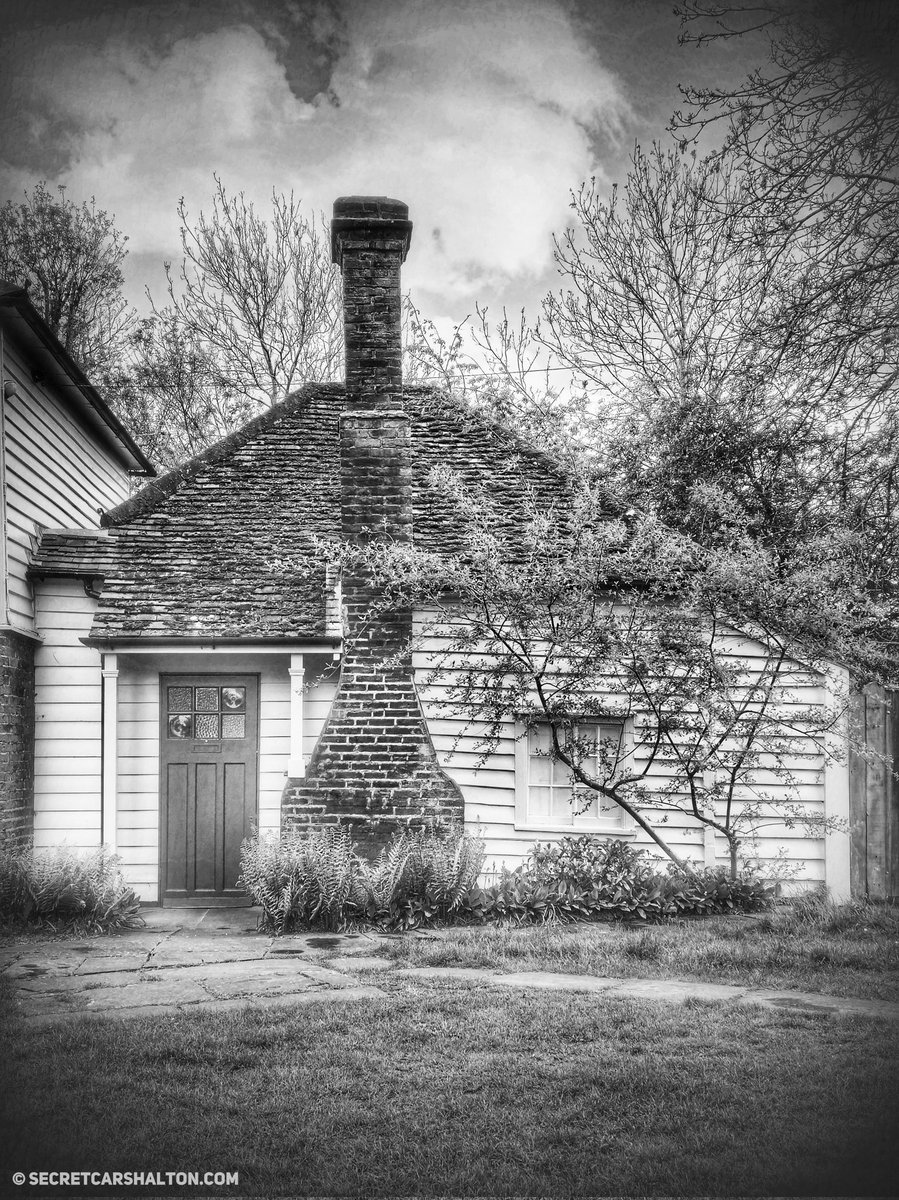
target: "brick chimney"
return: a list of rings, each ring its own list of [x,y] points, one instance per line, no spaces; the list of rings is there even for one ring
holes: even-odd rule
[[[288,781],[283,803],[285,824],[314,827],[337,823],[350,824],[359,849],[374,854],[396,828],[415,826],[438,817],[463,817],[462,795],[438,764],[415,687],[408,645],[412,632],[412,612],[407,609],[370,615],[380,599],[366,570],[345,573],[342,580],[344,647],[337,692],[324,730],[303,779]],[[343,274],[346,360],[346,404],[340,418],[341,496],[342,535],[348,543],[363,544],[376,540],[405,543],[413,539],[412,447],[410,422],[402,400],[400,268],[409,248],[412,227],[405,203],[383,197],[344,197],[335,201],[332,228],[332,256]]]
[[[347,395],[350,406],[366,406],[377,397],[384,395],[398,397],[402,386],[401,353],[401,308],[400,269],[409,249],[412,227],[406,204],[386,197],[343,197],[335,200],[332,227],[332,261],[340,265],[343,281]]]

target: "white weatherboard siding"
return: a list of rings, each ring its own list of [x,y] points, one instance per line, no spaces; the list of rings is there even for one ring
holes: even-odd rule
[[[463,791],[467,828],[480,834],[486,845],[486,868],[514,867],[521,863],[535,841],[557,841],[565,834],[557,830],[522,829],[516,826],[516,728],[509,720],[493,752],[485,760],[478,742],[486,728],[451,712],[447,694],[448,677],[429,678],[428,670],[441,643],[433,636],[426,638],[415,655],[416,681],[429,730],[441,764]],[[760,828],[754,850],[764,869],[779,873],[778,861],[785,858],[791,878],[805,886],[825,879],[825,838],[810,835],[801,823],[790,829],[775,821]],[[786,760],[798,792],[798,801],[810,817],[824,815],[824,759],[811,738],[799,736],[792,755]],[[658,825],[663,836],[677,854],[704,864],[713,852],[717,864],[728,864],[727,845],[720,836],[709,846],[703,831],[696,823],[669,813],[666,823]],[[789,706],[798,713],[807,704],[824,701],[827,695],[820,678],[797,672]],[[787,799],[787,789],[772,772],[759,776],[759,783],[775,797]],[[763,650],[758,643],[733,640],[727,649],[743,658],[757,657]],[[624,833],[597,834],[609,838],[624,836],[637,845],[659,851],[640,829]],[[665,767],[661,763],[648,778],[649,785],[663,786]],[[650,809],[646,814],[655,825],[664,814]],[[838,775],[827,773],[833,785]],[[838,801],[831,795],[829,808]],[[848,838],[845,853],[848,864]]]
[[[89,632],[97,602],[87,596],[79,580],[46,580],[36,587],[36,615],[44,640],[36,647],[35,666],[36,692],[35,715],[35,844],[39,849],[64,844],[80,848],[95,848],[101,836],[101,719],[102,690],[99,652],[83,645],[79,639]]]
[[[119,653],[118,702],[119,724],[117,810],[117,848],[127,880],[143,901],[158,901],[159,823],[159,718],[160,674],[258,674],[260,678],[259,767],[259,828],[264,834],[280,832],[280,807],[290,751],[290,654],[202,654],[185,652],[150,655]],[[307,690],[304,697],[304,750],[307,761],[319,736],[334,693],[334,681],[317,679],[327,660],[306,655]]]
[[[41,528],[97,527],[99,511],[114,507],[129,495],[129,475],[81,424],[66,403],[42,385],[35,384],[12,340],[6,340],[4,366],[8,378],[14,383],[16,393],[4,400],[8,586],[11,625],[26,631],[34,631],[32,598],[26,572],[36,533]]]

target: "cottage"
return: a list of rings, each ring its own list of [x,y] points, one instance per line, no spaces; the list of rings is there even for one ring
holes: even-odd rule
[[[82,777],[67,759],[56,766],[41,758],[34,775],[35,679],[44,687],[48,671],[63,673],[77,660],[95,662],[96,653],[75,642],[59,655],[49,654],[42,636],[47,624],[65,626],[69,619],[66,604],[50,582],[42,592],[38,610],[27,576],[28,565],[44,531],[68,528],[69,567],[85,598],[94,578],[80,570],[80,548],[86,544],[81,528],[96,525],[99,513],[123,501],[130,494],[132,477],[156,475],[150,463],[33,306],[25,289],[0,281],[0,523],[4,533],[0,566],[0,841],[16,843],[32,833],[32,800],[35,789],[40,799],[36,830],[40,838],[49,814],[60,802],[71,808]],[[70,694],[79,711],[65,713],[66,727],[54,732],[72,744],[78,742],[78,722],[100,703],[99,677],[83,692]],[[91,540],[93,561],[103,553]],[[97,747],[89,742],[83,753],[93,755]],[[41,736],[50,731],[42,722]]]
[[[620,811],[574,814],[564,802],[568,782],[560,773],[538,787],[529,774],[546,761],[511,723],[489,760],[481,763],[474,738],[423,684],[428,655],[401,654],[418,614],[401,610],[374,628],[366,619],[373,587],[363,572],[336,579],[315,565],[315,538],[363,541],[375,535],[439,550],[454,550],[459,537],[449,509],[429,480],[434,465],[446,464],[472,483],[489,483],[496,507],[513,533],[528,495],[551,497],[563,484],[550,460],[425,388],[403,388],[400,364],[400,268],[411,243],[407,206],[393,200],[355,197],[337,200],[332,228],[332,253],[344,276],[346,386],[311,384],[203,453],[124,500],[121,488],[106,497],[99,528],[69,528],[92,523],[89,511],[54,519],[43,532],[29,569],[40,641],[36,656],[36,844],[107,845],[120,854],[128,881],[147,902],[227,903],[235,898],[240,844],[249,831],[348,821],[359,844],[375,850],[396,826],[436,816],[457,817],[482,833],[490,862],[516,864],[534,841],[577,831],[636,838]],[[787,852],[806,881],[825,880],[836,897],[849,894],[849,843],[845,833],[811,838],[798,830],[787,834]],[[848,770],[840,763],[825,764],[810,745],[803,777],[804,802],[828,816],[848,816]],[[687,823],[667,832],[678,849],[711,863],[723,850]],[[122,467],[147,467],[123,439]]]

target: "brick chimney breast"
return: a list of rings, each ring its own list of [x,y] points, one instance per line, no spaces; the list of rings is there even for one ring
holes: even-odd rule
[[[401,353],[401,308],[400,269],[409,249],[412,227],[406,204],[390,197],[340,197],[335,201],[331,232],[332,260],[340,266],[343,278],[347,397],[349,407],[373,408],[383,405],[382,397],[398,397],[402,386]]]

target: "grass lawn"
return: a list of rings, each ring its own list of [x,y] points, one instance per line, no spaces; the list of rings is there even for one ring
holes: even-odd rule
[[[677,978],[823,992],[827,994],[899,1001],[899,906],[857,904],[835,909],[825,903],[750,917],[708,917],[640,927],[611,922],[573,925],[457,927],[442,930],[433,937],[395,938],[385,952],[406,967],[423,965],[485,967],[502,971],[543,970],[620,977]]]
[[[899,1035],[895,1025],[868,1020],[770,1012],[694,1002],[679,1006],[578,995],[512,992],[461,985],[429,989],[394,979],[391,996],[376,1000],[135,1020],[59,1024],[31,1030],[8,1020],[2,1035],[2,1195],[13,1170],[238,1170],[240,1195],[402,1195],[886,1195],[896,1193],[899,1095]]]

